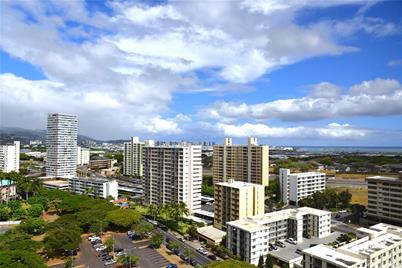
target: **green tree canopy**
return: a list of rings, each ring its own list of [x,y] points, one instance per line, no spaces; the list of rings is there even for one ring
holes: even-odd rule
[[[47,267],[44,262],[42,258],[36,254],[28,251],[22,250],[7,250],[3,251],[0,251],[0,267],[4,267],[27,268],[45,268]]]
[[[243,261],[236,260],[232,259],[226,259],[228,260],[220,261],[214,261],[204,267],[208,268],[255,268],[255,266]]]
[[[113,210],[108,212],[106,216],[106,219],[113,225],[117,228],[121,229],[125,229],[127,230],[136,222],[137,222],[141,219],[142,215],[138,212],[131,209],[116,209],[118,210]]]
[[[159,248],[163,242],[164,239],[162,234],[158,233],[154,233],[151,238],[151,246],[154,248]]]
[[[42,215],[43,210],[43,206],[40,204],[34,204],[32,205],[27,210],[27,215],[30,217],[38,217]]]
[[[47,232],[45,237],[44,242],[45,249],[50,256],[61,256],[66,255],[67,251],[74,250],[79,247],[79,243],[82,241],[80,235],[81,233],[79,228],[74,228],[72,225],[67,228],[55,228]]]
[[[45,229],[45,225],[46,225],[45,221],[41,218],[29,218],[25,220],[17,227],[19,228],[23,231],[29,234],[36,235],[44,233]]]
[[[153,225],[145,221],[139,221],[132,226],[132,230],[135,231],[136,234],[142,236],[140,237],[144,237],[145,234],[152,231],[154,229]]]

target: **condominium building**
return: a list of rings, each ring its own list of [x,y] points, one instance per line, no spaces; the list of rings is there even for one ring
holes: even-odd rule
[[[256,138],[248,138],[248,145],[232,145],[232,138],[225,138],[223,145],[215,145],[213,148],[213,177],[214,183],[221,182],[225,182],[230,179],[242,181],[251,183],[260,184],[267,186],[269,182],[269,147],[266,145],[258,145]]]
[[[303,259],[302,263],[304,268],[397,268],[402,267],[402,228],[386,224],[381,223],[368,228],[360,228],[357,230],[367,236],[337,248],[321,244],[307,249],[303,250]]]
[[[124,147],[123,168],[123,175],[141,177],[143,176],[143,167],[142,158],[144,143],[140,141],[138,137],[132,137],[130,142],[128,142],[124,143]]]
[[[9,172],[14,171],[19,172],[20,162],[20,142],[18,141],[14,141],[13,145],[0,145],[0,171],[5,172]]]
[[[91,177],[74,177],[69,179],[69,187],[71,192],[78,194],[84,194],[97,197],[106,198],[109,196],[113,197],[114,199],[118,199],[118,182],[115,180],[109,180],[105,178]]]
[[[182,202],[186,204],[190,212],[201,209],[201,192],[202,174],[201,151],[201,146],[171,145],[154,146],[151,144],[143,148],[143,170],[145,202],[149,204],[164,204],[172,202]]]
[[[381,176],[375,176],[366,178],[368,185],[368,198],[367,217],[370,222],[382,222],[394,224],[402,227],[402,178],[397,178]]]
[[[325,173],[316,172],[294,173],[290,173],[290,169],[279,169],[279,180],[281,195],[281,200],[286,204],[298,205],[298,201],[303,198],[309,197],[316,192],[321,192],[325,190],[326,181],[326,177]]]
[[[77,165],[88,165],[90,160],[90,149],[78,146],[77,147]]]
[[[13,199],[17,199],[18,196],[16,190],[16,182],[11,180],[12,179],[0,179],[0,201],[3,202],[7,202]]]
[[[237,220],[248,216],[252,216],[264,214],[264,186],[260,184],[253,184],[240,181],[235,181],[230,179],[226,182],[216,183],[214,186],[214,227],[222,230],[226,230],[226,222]]]
[[[269,243],[273,243],[277,240],[283,240],[288,238],[292,238],[298,243],[302,242],[304,237],[312,237],[321,238],[329,235],[331,226],[331,212],[305,207],[294,209],[287,209],[261,215],[245,218],[227,223],[227,247],[234,255],[239,255],[241,259],[257,266],[260,256],[266,256],[269,251]]]
[[[76,176],[77,156],[77,116],[66,114],[54,113],[56,114],[49,114],[47,121],[47,151],[46,174],[47,177],[68,178]]]

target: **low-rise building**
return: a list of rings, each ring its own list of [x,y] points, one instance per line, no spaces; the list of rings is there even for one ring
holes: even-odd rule
[[[106,197],[111,196],[115,199],[119,198],[118,197],[118,182],[115,180],[109,180],[105,178],[93,177],[76,177],[69,179],[69,185],[70,191],[79,194],[85,194],[89,195],[104,198],[108,198]]]
[[[261,215],[249,217],[227,223],[227,247],[234,255],[239,255],[241,259],[255,265],[257,264],[260,256],[266,256],[269,251],[269,243],[273,243],[278,240],[283,240],[288,238],[292,238],[298,243],[302,242],[304,237],[315,237],[320,238],[330,235],[331,230],[331,212],[307,207],[293,209],[287,209]]]
[[[18,141],[14,141],[13,145],[0,145],[0,171],[5,172],[9,172],[14,171],[19,172],[20,162],[20,142]]]
[[[214,227],[222,230],[226,230],[226,222],[237,220],[248,216],[252,216],[264,214],[264,202],[265,198],[264,193],[264,185],[259,184],[255,184],[229,179],[228,181],[214,184]]]
[[[359,228],[358,231],[367,234],[362,238],[337,248],[324,245],[319,245],[303,250],[303,268],[314,268],[316,267],[329,268],[391,268],[402,267],[402,228],[386,224],[381,223],[368,228]]]
[[[402,179],[398,178],[381,176],[375,176],[366,178],[368,185],[368,199],[367,216],[369,221],[374,223],[383,222],[397,225],[402,227]]]
[[[16,198],[17,197],[16,188],[16,183],[13,181],[9,179],[0,179],[0,200],[3,201],[8,202],[8,201]]]
[[[294,173],[292,174],[289,169],[279,169],[279,180],[281,195],[281,199],[283,203],[288,204],[297,205],[299,200],[310,196],[316,192],[325,191],[326,177],[325,173],[315,172]]]
[[[103,158],[97,158],[99,159],[94,159],[89,161],[89,168],[93,170],[111,169],[113,166],[117,161],[113,159]]]

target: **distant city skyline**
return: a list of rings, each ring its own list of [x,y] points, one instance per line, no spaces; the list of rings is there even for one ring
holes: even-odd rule
[[[66,113],[78,115],[80,123],[78,133],[101,140],[130,139],[133,135],[145,139],[166,140],[215,141],[219,143],[225,137],[232,137],[236,143],[244,143],[247,137],[258,137],[261,144],[300,146],[402,146],[402,1],[305,1],[240,1],[187,2],[183,1],[134,2],[84,1],[24,1],[2,2],[0,34],[0,126],[17,127],[29,129],[46,129],[46,117],[48,113]]]

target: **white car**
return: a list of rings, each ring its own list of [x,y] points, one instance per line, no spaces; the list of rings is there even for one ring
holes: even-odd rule
[[[297,243],[293,238],[289,238],[285,240],[288,242],[288,243],[296,245]]]
[[[198,252],[204,255],[207,255],[208,253],[209,252],[205,249],[201,247],[197,249]]]
[[[101,251],[107,249],[107,247],[105,246],[101,246],[94,249],[97,251]]]
[[[118,252],[114,255],[118,256],[122,256],[127,254],[123,251],[119,251],[121,252]]]
[[[111,260],[109,260],[104,263],[104,267],[105,266],[111,265],[117,262],[113,259]]]
[[[88,239],[90,241],[99,240],[102,239],[98,236],[90,236]]]

